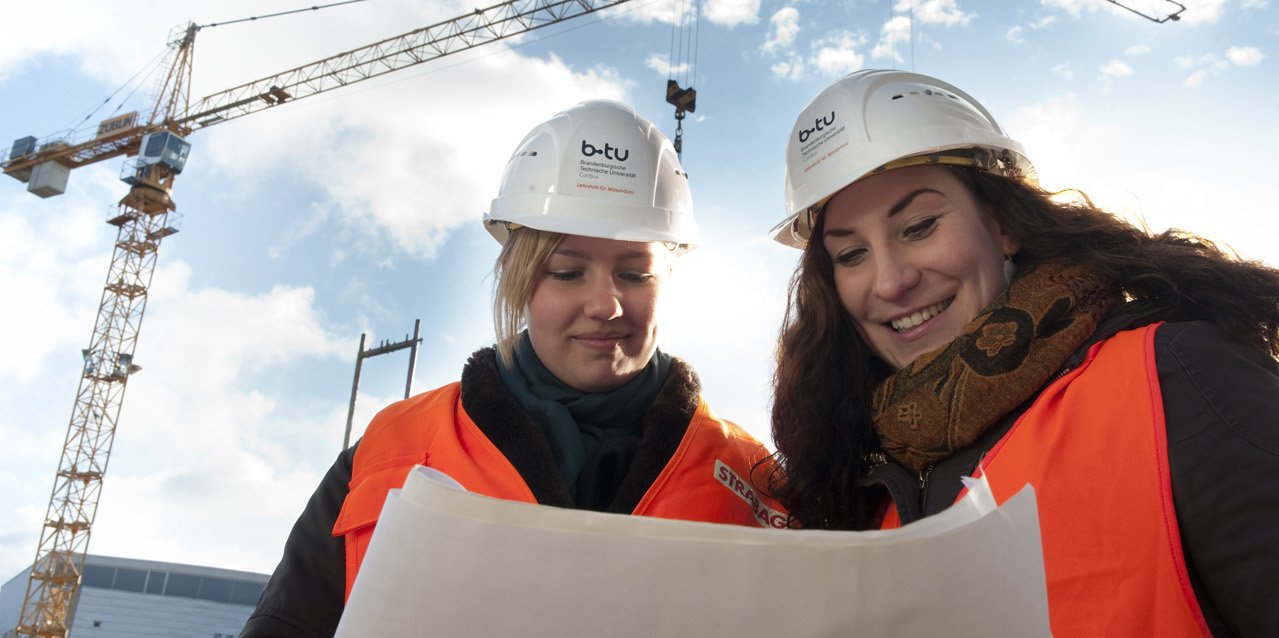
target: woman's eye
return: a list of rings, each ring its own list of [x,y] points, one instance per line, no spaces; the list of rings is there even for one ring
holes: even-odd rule
[[[580,278],[582,274],[581,271],[569,270],[552,270],[548,272],[548,276],[552,279],[558,281],[572,281]]]
[[[655,276],[653,274],[644,272],[624,272],[618,275],[620,279],[629,283],[645,283],[652,280]]]
[[[852,248],[838,254],[835,258],[835,262],[839,265],[846,266],[851,266],[860,263],[864,260],[867,251],[863,248]]]
[[[908,238],[919,238],[927,236],[935,226],[937,219],[936,217],[930,217],[909,226],[905,229],[903,234]]]

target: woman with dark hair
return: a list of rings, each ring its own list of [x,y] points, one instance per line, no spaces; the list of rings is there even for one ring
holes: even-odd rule
[[[834,529],[892,528],[942,511],[962,494],[961,476],[985,475],[1000,502],[1030,483],[1038,499],[1052,631],[1059,636],[1279,635],[1279,435],[1279,270],[1233,257],[1202,238],[1181,232],[1149,233],[1096,208],[1085,197],[1068,204],[1039,188],[1029,159],[982,105],[955,86],[915,73],[866,70],[844,77],[819,94],[799,118],[787,145],[787,218],[773,230],[777,241],[804,250],[794,277],[778,348],[772,421],[778,460],[770,487],[798,527]]]

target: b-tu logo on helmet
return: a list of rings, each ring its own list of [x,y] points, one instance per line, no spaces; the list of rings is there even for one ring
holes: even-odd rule
[[[581,154],[586,157],[591,157],[599,154],[603,154],[605,158],[620,162],[625,162],[629,157],[629,150],[613,146],[606,142],[602,149],[595,146],[584,140],[581,141]]]
[[[805,143],[814,132],[819,132],[832,125],[835,120],[835,111],[832,110],[829,118],[825,117],[815,118],[814,123],[814,127],[810,128],[801,128],[798,133],[799,143]]]

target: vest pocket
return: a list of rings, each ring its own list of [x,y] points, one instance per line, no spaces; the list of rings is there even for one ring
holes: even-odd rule
[[[377,521],[389,491],[403,487],[406,478],[414,463],[410,463],[386,468],[364,474],[357,483],[355,481],[344,501],[332,531],[333,536],[339,537],[363,527],[374,525]]]

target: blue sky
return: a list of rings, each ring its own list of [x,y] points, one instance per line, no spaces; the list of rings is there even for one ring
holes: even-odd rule
[[[90,552],[269,572],[295,516],[340,448],[358,339],[401,340],[421,317],[423,341],[414,387],[419,392],[454,380],[469,353],[492,341],[489,269],[499,247],[479,225],[510,151],[530,127],[584,98],[624,99],[672,135],[674,118],[664,99],[671,35],[672,0],[634,0],[615,9],[196,132],[189,161],[174,190],[183,229],[163,244],[136,356],[143,369],[129,383]],[[1100,203],[1157,229],[1184,227],[1230,245],[1245,257],[1278,265],[1275,167],[1279,23],[1271,0],[1188,0],[1181,21],[1155,24],[1100,0],[985,1],[941,0],[849,1],[703,0],[695,78],[699,109],[685,121],[685,153],[704,245],[680,260],[663,312],[661,347],[695,364],[713,410],[766,438],[772,349],[797,253],[768,241],[767,232],[782,216],[783,146],[796,114],[826,83],[861,67],[894,67],[938,75],[978,97],[1027,149],[1047,187],[1079,187]],[[9,178],[0,183],[0,329],[7,343],[0,364],[0,578],[32,561],[111,250],[115,230],[103,222],[125,190],[118,159],[73,172],[67,194],[42,201]],[[0,140],[56,134],[72,126],[162,52],[172,28],[299,8],[288,0],[219,2],[51,0],[0,9],[9,28],[0,44]],[[193,96],[201,96],[472,10],[472,3],[373,0],[316,12],[202,30],[197,38]],[[401,395],[408,357],[403,353],[367,360],[355,419],[357,434],[376,409]],[[146,81],[122,110],[145,108],[154,83]],[[1174,8],[1167,1],[1133,0],[1127,3],[1155,15]],[[114,102],[88,124],[110,115]]]

